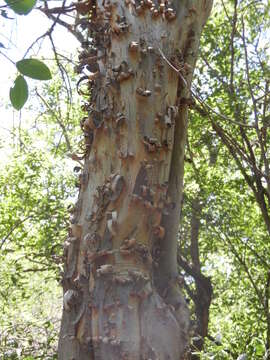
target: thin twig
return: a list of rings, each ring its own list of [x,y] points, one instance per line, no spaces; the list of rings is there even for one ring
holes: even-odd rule
[[[36,89],[36,93],[38,97],[39,97],[46,107],[50,112],[53,116],[58,124],[61,128],[66,142],[67,147],[70,152],[72,152],[72,149],[71,145],[67,132],[65,125],[63,123],[59,118],[55,112],[52,108],[39,92]]]
[[[30,215],[21,220],[19,220],[16,222],[15,223],[8,233],[2,240],[0,246],[0,248],[1,250],[6,241],[9,237],[18,227],[19,226],[24,222],[32,217],[32,215]]]
[[[5,54],[4,53],[0,51],[0,54],[13,64],[15,67],[16,65],[16,63],[10,58]]]
[[[190,91],[194,98],[196,98],[199,102],[201,104],[207,108],[209,110],[222,119],[230,122],[236,125],[250,128],[254,128],[254,125],[249,125],[233,120],[222,114],[218,112],[210,106],[204,101],[203,101],[195,91],[190,88]],[[160,48],[158,48],[160,53],[162,57],[171,68],[176,72],[183,82],[186,88],[187,87],[188,87],[187,81],[186,80],[181,73],[181,70],[177,69],[166,57]]]
[[[159,51],[162,57],[171,68],[176,72],[183,82],[186,88],[188,85],[186,80],[181,73],[181,70],[177,69],[166,57],[160,48],[158,48]]]

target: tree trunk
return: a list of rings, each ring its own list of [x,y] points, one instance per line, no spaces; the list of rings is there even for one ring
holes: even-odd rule
[[[81,69],[85,64],[91,72],[89,83],[91,90],[91,103],[84,106],[89,115],[82,122],[86,142],[85,163],[80,178],[80,193],[71,221],[70,233],[65,245],[65,270],[63,279],[64,305],[59,344],[59,360],[105,360],[180,359],[184,353],[188,343],[189,321],[188,311],[179,288],[177,266],[177,236],[183,180],[183,164],[189,89],[198,49],[200,34],[211,9],[211,0],[145,1],[120,0],[116,1],[97,0],[90,3],[91,19],[87,25],[91,39],[81,55]]]
[[[191,258],[191,262],[186,261],[180,254],[181,250],[178,255],[178,264],[186,273],[186,277],[193,277],[195,284],[195,289],[186,283],[185,286],[188,290],[187,292],[194,303],[194,309],[196,322],[194,328],[193,340],[190,349],[190,353],[188,359],[194,360],[198,360],[201,358],[200,354],[203,350],[205,339],[208,335],[209,315],[213,292],[211,281],[209,277],[204,276],[201,269],[201,265],[199,249],[199,236],[201,223],[200,222],[202,215],[202,210],[204,205],[198,194],[192,201],[191,206],[191,218],[190,249],[189,254]]]

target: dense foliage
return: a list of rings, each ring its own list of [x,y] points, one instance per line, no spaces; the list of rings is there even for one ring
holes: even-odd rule
[[[51,359],[56,356],[56,344],[60,320],[62,296],[60,286],[62,266],[62,249],[69,223],[68,211],[72,206],[76,194],[77,168],[73,171],[74,163],[67,155],[72,156],[72,151],[79,151],[80,141],[78,118],[81,110],[74,100],[72,107],[58,75],[54,81],[36,93],[45,101],[39,105],[39,115],[34,123],[26,118],[33,115],[33,109],[25,109],[22,128],[15,122],[8,130],[11,137],[1,136],[1,163],[2,169],[0,177],[1,190],[0,255],[0,326],[1,330],[0,341],[0,349],[1,359],[30,359],[34,358]]]
[[[185,188],[179,235],[179,269],[192,313],[192,349],[194,359],[270,359],[270,315],[269,308],[270,286],[270,200],[269,149],[269,89],[270,79],[269,56],[269,17],[270,3],[266,1],[255,2],[231,0],[217,0],[210,20],[205,29],[194,81],[186,151]],[[0,219],[0,356],[4,359],[54,359],[55,349],[61,305],[61,293],[58,283],[61,278],[61,256],[68,225],[67,209],[75,198],[73,164],[79,172],[79,163],[72,164],[66,154],[79,153],[79,107],[75,100],[72,104],[57,77],[52,83],[46,84],[38,94],[42,105],[39,116],[35,123],[26,121],[12,129],[8,141],[1,135],[1,152],[9,154],[3,159],[0,180],[1,189]]]
[[[204,34],[193,89],[194,104],[191,112],[186,156],[187,160],[185,176],[185,195],[181,225],[180,247],[183,256],[191,265],[191,269],[185,268],[187,275],[192,276],[192,268],[210,278],[213,288],[208,337],[202,358],[228,359],[241,357],[249,359],[268,359],[270,342],[269,286],[270,282],[269,263],[270,254],[269,229],[270,204],[269,141],[269,40],[267,26],[269,22],[269,3],[265,2],[236,1],[216,2],[211,21],[207,24]],[[194,303],[196,312],[196,298],[200,289],[187,279],[185,286]]]

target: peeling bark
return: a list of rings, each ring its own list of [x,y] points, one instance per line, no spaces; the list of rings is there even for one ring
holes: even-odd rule
[[[59,344],[59,360],[107,360],[180,359],[188,345],[189,315],[178,284],[177,261],[177,239],[183,178],[183,164],[189,89],[197,54],[200,35],[211,8],[211,0],[155,1],[114,1],[98,0],[89,2],[90,19],[87,26],[89,38],[81,55],[81,70],[85,65],[90,72],[89,81],[92,101],[84,106],[88,114],[81,123],[85,136],[85,164],[80,180],[81,184],[78,202],[73,213],[69,237],[65,244],[65,270],[63,278],[64,305]]]

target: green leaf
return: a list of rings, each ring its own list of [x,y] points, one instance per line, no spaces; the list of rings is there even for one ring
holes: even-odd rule
[[[20,15],[27,15],[34,7],[36,3],[36,0],[5,0],[6,4],[16,13]]]
[[[12,105],[16,110],[20,110],[24,105],[27,100],[28,96],[28,87],[27,83],[22,75],[19,75],[16,79],[14,83],[14,85],[10,90],[10,98]]]
[[[48,80],[52,78],[51,73],[48,67],[42,61],[35,59],[25,59],[18,61],[16,64],[17,69],[24,75],[34,79],[41,80]]]

